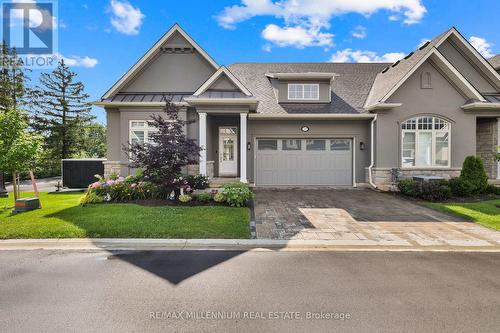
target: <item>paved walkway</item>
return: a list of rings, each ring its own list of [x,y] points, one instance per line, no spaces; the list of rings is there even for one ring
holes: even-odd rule
[[[404,244],[418,246],[500,246],[500,233],[462,219],[443,214],[389,194],[381,193],[366,189],[327,189],[323,190],[256,190],[255,208],[257,239],[329,240],[364,241],[380,244]]]

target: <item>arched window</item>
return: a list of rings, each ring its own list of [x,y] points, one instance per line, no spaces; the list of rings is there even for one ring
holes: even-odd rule
[[[431,73],[427,71],[426,72],[422,72],[421,77],[421,88],[424,89],[431,89],[432,87]]]
[[[406,120],[401,126],[402,134],[402,167],[450,167],[450,142],[451,124],[447,121],[443,119],[431,116],[421,116]]]

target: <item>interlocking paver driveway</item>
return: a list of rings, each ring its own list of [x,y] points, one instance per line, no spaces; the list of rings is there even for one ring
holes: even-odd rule
[[[268,239],[309,239],[332,240],[370,240],[379,243],[401,242],[412,245],[428,246],[433,245],[477,246],[500,245],[500,233],[462,219],[444,214],[389,194],[376,192],[368,189],[321,189],[315,190],[293,189],[280,190],[256,189],[255,208],[257,238]]]

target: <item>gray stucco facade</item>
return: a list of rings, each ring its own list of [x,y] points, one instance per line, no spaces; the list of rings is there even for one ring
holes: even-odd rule
[[[500,97],[500,75],[465,42],[454,28],[442,34],[422,48],[395,64],[336,64],[332,63],[268,64],[235,64],[228,67],[218,66],[179,26],[174,26],[134,67],[109,90],[97,104],[105,108],[107,115],[108,160],[106,164],[106,174],[114,171],[126,175],[133,171],[128,166],[128,156],[123,150],[130,140],[132,121],[148,120],[152,114],[162,114],[162,94],[179,96],[176,101],[180,118],[192,121],[185,129],[186,135],[199,143],[203,149],[199,165],[191,166],[186,171],[193,173],[202,172],[211,177],[220,177],[223,152],[220,128],[236,129],[232,149],[236,149],[234,177],[259,185],[257,177],[258,139],[295,140],[323,140],[345,139],[350,142],[353,185],[368,183],[383,189],[389,188],[392,182],[391,173],[394,168],[405,176],[420,174],[440,175],[448,178],[458,176],[465,157],[476,154],[483,159],[490,179],[498,177],[497,164],[494,159],[498,135],[498,120],[500,116],[500,102],[495,104],[495,96]],[[450,124],[445,149],[449,163],[424,167],[417,165],[410,167],[403,165],[402,122],[425,115]],[[288,84],[318,84],[318,99],[289,100],[288,95]],[[159,94],[159,99],[146,99],[145,94]],[[287,156],[280,143],[276,153]],[[311,153],[302,147],[304,157]],[[329,154],[330,148],[326,148],[323,154]],[[433,155],[437,146],[433,143]]]

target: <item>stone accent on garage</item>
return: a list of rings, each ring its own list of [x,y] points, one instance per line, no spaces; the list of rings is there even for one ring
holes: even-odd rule
[[[399,169],[400,174],[402,178],[410,178],[417,175],[438,176],[447,179],[460,176],[461,168],[450,168],[442,169],[436,168],[434,169]],[[392,175],[392,169],[388,168],[372,168],[372,175],[374,183],[378,186],[380,190],[387,191],[395,189],[395,185]],[[366,168],[366,179],[368,179],[368,168]]]
[[[114,173],[118,175],[122,174],[121,173],[122,167],[129,165],[127,164],[129,163],[118,161],[105,161],[103,162],[104,166],[104,177],[108,177],[112,174]]]
[[[498,170],[497,163],[495,159],[495,155],[497,151],[498,139],[498,128],[497,119],[493,118],[489,118],[485,119],[477,119],[476,136],[476,153],[483,161],[485,169],[487,174],[490,179],[496,179]]]

